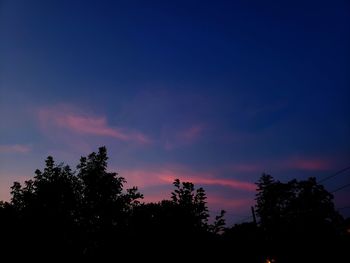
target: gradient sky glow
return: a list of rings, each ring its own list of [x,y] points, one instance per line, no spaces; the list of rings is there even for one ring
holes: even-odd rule
[[[157,1],[48,1],[2,0],[0,7],[0,200],[9,199],[9,186],[16,180],[22,181],[33,176],[35,168],[43,168],[45,158],[52,154],[56,161],[76,165],[81,155],[85,155],[106,144],[110,158],[110,169],[119,172],[130,184],[138,186],[148,202],[170,197],[172,179],[189,180],[206,189],[211,210],[227,209],[228,222],[236,222],[251,212],[249,206],[254,203],[255,183],[263,171],[269,173],[279,180],[302,179],[312,176],[322,178],[350,165],[350,5],[349,1]],[[324,183],[330,191],[349,182],[350,171]],[[350,189],[336,192],[336,207],[350,206]]]

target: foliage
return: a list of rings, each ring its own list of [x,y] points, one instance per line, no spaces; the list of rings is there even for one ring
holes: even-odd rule
[[[116,173],[107,172],[107,152],[105,147],[100,147],[98,153],[93,152],[87,157],[81,158],[76,172],[72,172],[69,166],[61,164],[56,165],[51,155],[45,160],[46,166],[43,171],[36,170],[33,180],[25,181],[24,186],[16,181],[11,188],[11,205],[17,212],[19,224],[28,236],[33,236],[34,231],[37,239],[44,247],[48,245],[40,241],[47,238],[56,244],[78,245],[77,253],[87,254],[94,253],[102,248],[104,244],[111,241],[111,234],[123,232],[133,208],[139,204],[139,199],[143,197],[136,187],[123,191],[124,178],[118,177]],[[71,248],[63,247],[68,252]]]
[[[203,228],[207,229],[208,225],[209,212],[206,204],[206,195],[204,189],[202,188],[195,190],[193,184],[189,182],[185,182],[181,183],[179,179],[175,179],[174,184],[175,190],[171,193],[171,197],[173,204],[177,205],[181,212],[182,218],[181,220],[190,224],[190,226],[198,229]]]
[[[335,210],[333,200],[333,195],[326,190],[322,185],[318,184],[315,178],[310,178],[303,181],[292,180],[286,183],[274,180],[273,176],[263,174],[256,186],[258,186],[256,198],[257,202],[256,209],[258,215],[260,219],[260,225],[268,231],[281,230],[277,228],[288,228],[294,231],[307,231],[316,230],[315,228],[330,226],[335,226],[341,218],[337,211]]]
[[[15,222],[17,226],[16,233],[27,246],[28,251],[40,245],[48,253],[55,255],[62,255],[62,251],[68,254],[88,256],[107,254],[116,246],[125,247],[126,241],[136,237],[139,241],[151,238],[171,242],[183,238],[183,245],[188,241],[205,237],[206,233],[218,233],[223,231],[225,222],[223,218],[224,212],[219,216],[213,225],[208,224],[209,213],[206,203],[206,195],[203,188],[196,189],[192,183],[175,180],[171,200],[164,200],[155,204],[147,204],[139,202],[143,197],[136,187],[124,190],[125,179],[116,173],[107,171],[108,161],[106,147],[101,147],[98,151],[81,158],[76,170],[72,171],[68,165],[60,164],[56,165],[51,155],[46,159],[44,171],[36,170],[33,179],[25,181],[23,187],[19,182],[15,182],[11,188],[11,203],[0,203],[1,212],[8,217],[2,216],[4,220]]]
[[[33,259],[45,258],[80,259],[97,259],[115,257],[117,251],[134,252],[137,246],[138,253],[129,253],[133,259],[144,259],[145,255],[152,255],[152,260],[157,254],[148,254],[156,248],[169,255],[177,251],[182,251],[181,257],[198,262],[206,260],[208,253],[216,256],[217,261],[225,259],[235,247],[235,261],[246,262],[262,262],[268,257],[277,257],[279,262],[287,262],[300,261],[299,255],[309,255],[308,262],[320,262],[319,258],[326,259],[330,253],[320,253],[318,260],[304,248],[311,244],[316,244],[325,251],[330,239],[337,244],[339,255],[344,252],[341,248],[350,242],[344,231],[348,226],[348,221],[344,221],[334,208],[333,196],[313,178],[302,181],[292,180],[284,184],[264,173],[257,184],[256,205],[258,223],[244,223],[227,228],[225,222],[225,210],[216,216],[214,222],[210,225],[206,194],[204,188],[196,188],[192,182],[181,182],[178,178],[174,181],[170,199],[154,203],[141,203],[143,196],[136,187],[125,189],[126,180],[116,173],[107,171],[108,159],[106,147],[101,147],[98,152],[81,158],[75,172],[67,165],[55,163],[51,155],[46,159],[44,170],[36,170],[33,179],[25,181],[23,185],[16,181],[11,188],[11,202],[0,202],[0,222],[2,236],[0,246],[11,257],[20,250],[22,255],[33,255]],[[295,251],[290,256],[289,249],[292,245]],[[246,253],[248,246],[251,253]]]
[[[330,249],[339,240],[339,233],[343,219],[335,209],[333,201],[333,195],[330,193],[312,177],[306,180],[299,181],[294,179],[286,183],[283,183],[264,173],[257,184],[258,187],[256,197],[257,202],[256,209],[259,219],[259,226],[262,231],[262,244],[268,244],[264,249],[269,256],[273,255],[279,258],[277,261],[288,262],[300,261],[301,256],[308,262],[336,262],[334,255],[341,252],[340,246]],[[288,251],[293,247],[293,255]],[[316,250],[320,251],[316,254],[311,252]]]

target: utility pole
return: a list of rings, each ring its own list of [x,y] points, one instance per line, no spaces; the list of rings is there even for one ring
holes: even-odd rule
[[[257,225],[255,213],[254,206],[251,206],[251,208],[253,219],[254,224]]]

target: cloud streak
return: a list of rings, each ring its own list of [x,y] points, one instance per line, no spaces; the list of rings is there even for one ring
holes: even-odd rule
[[[209,206],[211,210],[215,210],[218,211],[222,209],[229,210],[245,209],[250,206],[254,204],[254,198],[249,198],[239,197],[231,198],[213,194],[207,193],[207,198],[208,206]],[[160,201],[165,199],[169,199],[171,197],[170,192],[171,191],[165,190],[161,191],[161,192],[145,194],[143,201],[147,203],[151,202],[156,203]]]
[[[210,173],[205,173],[193,171],[188,168],[170,165],[166,167],[161,167],[150,169],[146,168],[128,169],[121,170],[121,175],[125,177],[130,185],[137,185],[141,187],[147,187],[157,185],[167,185],[173,183],[174,179],[179,179],[182,181],[187,181],[191,182],[195,184],[206,185],[214,185],[228,187],[233,189],[252,192],[256,190],[255,184],[249,182],[241,181],[236,179],[232,179],[220,178],[219,175],[214,174]]]
[[[289,168],[301,170],[310,171],[322,171],[331,169],[332,167],[331,161],[327,159],[323,158],[324,159],[310,158],[296,158],[286,161],[286,167]]]
[[[23,153],[21,154],[27,153],[31,151],[31,148],[29,146],[25,145],[17,144],[13,144],[15,145],[0,145],[0,153]]]
[[[305,171],[307,172],[312,171],[316,172],[323,171],[331,170],[335,168],[335,164],[334,160],[330,157],[325,157],[303,156],[298,157],[290,156],[292,157],[278,158],[274,158],[255,161],[243,163],[235,163],[228,165],[227,170],[233,173],[244,174],[260,174],[264,172],[268,172],[271,170],[282,172],[294,170]]]
[[[96,136],[111,137],[121,141],[130,142],[135,142],[139,144],[148,144],[152,142],[146,135],[142,133],[137,131],[124,128],[117,127],[113,127],[108,125],[106,117],[102,116],[92,116],[80,112],[70,107],[57,106],[50,108],[43,108],[39,109],[38,114],[39,119],[41,127],[48,128],[58,128],[68,130],[75,133]]]
[[[254,184],[247,182],[237,180],[233,179],[208,178],[203,177],[191,176],[183,175],[183,176],[175,174],[167,177],[163,177],[162,179],[167,182],[172,182],[177,178],[178,178],[183,181],[188,181],[196,184],[211,185],[216,185],[228,187],[235,189],[243,190],[248,191],[254,191],[256,190],[256,186]]]
[[[229,211],[227,217],[230,223],[233,219],[232,212],[245,214],[248,206],[248,208],[254,204],[254,193],[256,189],[255,184],[249,182],[233,179],[220,178],[220,174],[217,174],[209,172],[202,172],[194,171],[189,167],[173,164],[169,164],[156,167],[144,167],[120,169],[120,175],[126,178],[127,182],[127,187],[138,186],[140,190],[144,195],[143,202],[158,202],[165,199],[169,201],[173,189],[172,182],[177,178],[184,182],[188,181],[194,183],[198,187],[202,186],[206,189],[208,206],[210,211],[219,211],[222,209]],[[213,187],[218,187],[216,186],[229,188],[222,192],[213,192]],[[224,195],[225,191],[229,191],[236,194],[231,197]]]

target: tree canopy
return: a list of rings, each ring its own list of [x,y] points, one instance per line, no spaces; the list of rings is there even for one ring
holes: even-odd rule
[[[208,255],[215,256],[217,260],[231,255],[232,249],[237,262],[261,262],[268,257],[275,257],[280,262],[290,262],[299,261],[302,254],[312,263],[317,258],[330,259],[330,241],[338,247],[332,251],[344,257],[344,247],[350,243],[349,236],[345,230],[350,226],[334,208],[333,197],[314,177],[304,180],[293,180],[283,183],[266,174],[262,175],[257,183],[256,203],[257,223],[249,222],[227,227],[225,223],[225,211],[221,211],[210,224],[206,193],[203,188],[196,188],[192,182],[181,182],[178,178],[174,182],[170,198],[156,203],[145,203],[137,187],[125,189],[126,180],[114,172],[109,172],[107,150],[103,147],[81,159],[75,170],[62,163],[56,164],[52,156],[46,158],[44,170],[35,170],[35,176],[22,184],[15,182],[11,188],[11,202],[0,202],[1,248],[12,257],[20,250],[22,255],[30,255],[34,260],[43,257],[71,259],[86,259],[106,257],[114,257],[122,251],[132,253],[134,259],[159,256],[159,250],[170,255],[177,251],[184,251],[187,259],[206,260]],[[309,251],[310,244],[325,249],[315,254]],[[156,249],[157,252],[149,254]]]
[[[275,180],[271,175],[263,174],[257,183],[256,206],[256,211],[259,219],[258,223],[264,237],[265,242],[268,242],[270,246],[267,250],[275,250],[274,254],[288,255],[289,259],[298,260],[296,256],[309,255],[310,249],[316,249],[325,248],[317,253],[323,257],[328,254],[329,246],[335,244],[330,244],[330,240],[336,240],[339,233],[339,227],[343,221],[343,217],[335,210],[333,199],[333,195],[326,190],[314,177],[299,181],[295,179],[285,183]],[[292,247],[296,250],[292,256],[286,251]],[[314,256],[312,260],[316,260]]]

